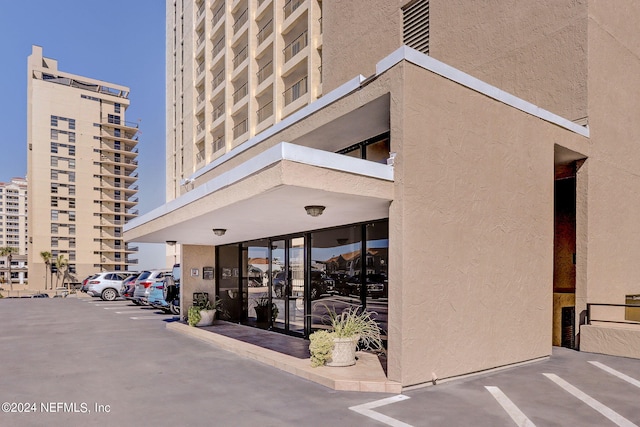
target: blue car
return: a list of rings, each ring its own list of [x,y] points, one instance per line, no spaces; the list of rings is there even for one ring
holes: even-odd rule
[[[155,308],[168,312],[170,311],[169,305],[166,301],[164,295],[165,282],[163,279],[162,281],[158,281],[149,286],[145,293],[146,295],[147,304]]]

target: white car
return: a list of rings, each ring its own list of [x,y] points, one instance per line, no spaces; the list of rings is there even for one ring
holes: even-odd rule
[[[119,295],[119,291],[124,280],[132,274],[128,272],[117,271],[119,272],[103,272],[98,274],[90,279],[87,284],[87,294],[88,294],[94,297],[100,297],[106,301],[114,301]]]

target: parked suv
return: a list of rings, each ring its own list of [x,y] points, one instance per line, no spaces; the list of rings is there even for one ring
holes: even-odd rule
[[[94,297],[100,297],[106,301],[114,301],[119,295],[119,291],[124,280],[132,274],[125,272],[103,272],[96,275],[87,281],[87,294],[88,294]]]
[[[146,270],[141,272],[135,282],[134,292],[133,297],[127,298],[137,305],[147,304],[147,299],[148,293],[145,293],[151,285],[158,281],[162,281],[165,276],[171,276],[171,270],[163,270],[157,269],[155,270]]]

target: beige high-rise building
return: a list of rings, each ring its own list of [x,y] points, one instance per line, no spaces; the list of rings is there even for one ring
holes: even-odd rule
[[[186,178],[202,167],[265,130],[322,96],[322,38],[321,3],[317,0],[290,0],[285,2],[273,0],[242,0],[238,1],[214,0],[167,0],[167,199],[171,200],[180,195]]]
[[[23,178],[15,177],[9,182],[0,182],[0,247],[15,247],[16,253],[12,255],[12,282],[20,284],[25,283],[28,276],[26,267],[27,241],[27,181]],[[0,269],[4,281],[8,283],[8,261],[7,257],[0,257]]]
[[[181,131],[169,125],[169,141],[182,141],[182,147],[168,146],[168,171],[175,199],[127,224],[126,240],[153,243],[175,241],[180,245],[182,314],[192,302],[192,293],[206,291],[220,300],[219,319],[305,338],[326,326],[326,306],[339,312],[348,306],[362,306],[377,313],[386,344],[386,376],[395,386],[407,387],[549,357],[554,346],[640,358],[640,262],[640,224],[636,214],[640,209],[640,102],[640,3],[632,0],[516,0],[496,2],[459,0],[240,1],[168,2],[169,54],[170,67],[185,67],[185,79],[175,93],[170,93],[167,109],[186,125]],[[219,70],[209,58],[210,48],[225,40],[225,103],[247,76],[249,92],[260,87],[256,76],[262,55],[249,56],[247,73],[232,61],[245,44],[257,44],[258,21],[266,12],[274,15],[273,76],[273,104],[284,104],[267,128],[251,124],[262,106],[260,99],[249,95],[223,108],[224,150],[208,152],[218,125],[206,116],[218,92],[204,91],[204,108],[195,96],[200,80],[206,89]],[[302,21],[313,27],[319,6],[322,10],[322,97],[312,100],[321,87],[310,83],[310,103],[291,115],[286,102],[286,48],[300,31],[287,32],[289,19],[306,13]],[[311,30],[306,72],[314,73],[319,36]],[[209,22],[223,4],[225,21],[210,32]],[[247,136],[231,133],[247,112]],[[358,391],[371,385],[343,372]],[[264,300],[272,315],[263,317],[256,309]],[[171,38],[173,28],[184,37],[184,44]],[[204,34],[204,47],[197,47],[198,32]],[[296,11],[280,22],[292,4]],[[201,63],[206,77],[197,78]],[[248,23],[240,24],[246,8]]]
[[[27,117],[29,229],[28,261],[30,269],[30,288],[45,288],[45,264],[40,253],[46,250],[54,256],[63,255],[68,262],[68,269],[73,281],[78,282],[88,275],[98,271],[127,270],[138,261],[132,257],[138,250],[122,241],[123,227],[128,220],[137,216],[137,142],[138,124],[125,121],[125,113],[129,105],[129,88],[123,86],[60,71],[56,60],[44,57],[41,46],[34,46],[28,60],[28,113]]]

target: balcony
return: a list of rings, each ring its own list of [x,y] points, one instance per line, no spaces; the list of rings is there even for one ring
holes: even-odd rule
[[[223,36],[216,44],[215,44],[212,50],[212,58],[215,58],[224,50],[225,46],[225,41]]]
[[[241,63],[246,59],[248,55],[248,50],[246,45],[233,59],[233,63],[234,69],[238,68]]]
[[[266,80],[269,77],[273,74],[273,63],[274,62],[270,61],[269,62],[259,69],[257,73],[258,83],[259,84]]]
[[[304,0],[288,0],[285,4],[284,9],[283,7],[284,13],[284,17],[285,19],[292,15],[296,9],[304,3]]]
[[[224,116],[225,112],[224,103],[221,103],[215,107],[212,114],[212,121],[214,122],[218,119]]]
[[[285,62],[290,60],[292,58],[308,45],[308,31],[305,31],[283,49],[285,60]]]
[[[248,9],[245,9],[235,20],[233,26],[233,30],[234,34],[237,34],[242,26],[247,22],[248,18]]]
[[[197,153],[196,154],[196,162],[199,163],[203,162],[207,159],[206,158],[205,150],[202,150]]]
[[[197,124],[196,129],[196,134],[199,134],[205,131],[205,129],[206,125],[204,121],[201,121]]]
[[[307,78],[306,76],[301,79],[292,85],[287,89],[283,92],[285,106],[288,105],[305,94],[307,93]]]
[[[215,29],[216,25],[223,19],[225,11],[224,8],[225,7],[224,2],[215,12],[211,21],[211,25],[212,29]]]
[[[225,70],[223,69],[217,73],[212,82],[212,87],[214,92],[225,80]]]
[[[240,88],[233,93],[233,99],[234,105],[236,104],[248,94],[248,87],[247,83],[244,83]]]
[[[273,32],[273,20],[271,19],[260,29],[257,35],[258,45],[259,45],[266,40],[266,38],[270,36]]]
[[[248,120],[244,119],[233,128],[233,134],[234,140],[248,131]]]
[[[258,110],[257,113],[258,124],[262,122],[273,115],[273,102],[271,101],[265,105]]]

